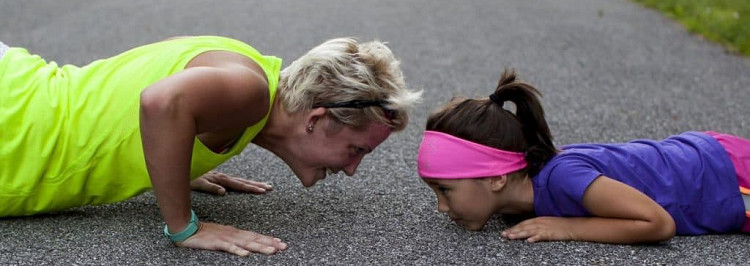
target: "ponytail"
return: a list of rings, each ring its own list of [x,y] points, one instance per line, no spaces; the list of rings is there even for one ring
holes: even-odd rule
[[[527,145],[526,154],[526,160],[529,165],[529,175],[534,176],[540,171],[544,164],[552,158],[556,153],[549,127],[546,121],[544,111],[539,100],[541,93],[535,88],[529,84],[516,79],[516,73],[512,70],[505,70],[494,93],[490,96],[490,100],[502,107],[506,100],[514,103],[516,107],[516,111],[515,115],[520,123],[522,132]]]
[[[537,89],[527,83],[517,80],[515,72],[511,70],[505,70],[494,93],[490,95],[490,99],[455,99],[428,117],[426,130],[437,131],[487,146],[507,151],[522,152],[526,154],[525,159],[528,164],[526,171],[530,177],[535,176],[541,169],[556,153],[551,134],[545,119],[543,110],[538,97],[541,95]],[[515,114],[503,108],[504,102],[512,102],[516,107]]]

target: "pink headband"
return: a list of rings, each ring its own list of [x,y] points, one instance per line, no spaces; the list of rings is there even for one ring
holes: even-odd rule
[[[421,177],[426,178],[451,179],[478,178],[502,175],[525,168],[527,164],[524,158],[524,153],[504,151],[465,140],[445,133],[434,131],[425,131],[418,155],[418,172]]]

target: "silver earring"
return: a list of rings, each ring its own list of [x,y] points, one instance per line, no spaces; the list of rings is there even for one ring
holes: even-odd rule
[[[313,125],[311,124],[309,125],[308,125],[306,129],[308,131],[306,132],[312,133],[313,131]]]

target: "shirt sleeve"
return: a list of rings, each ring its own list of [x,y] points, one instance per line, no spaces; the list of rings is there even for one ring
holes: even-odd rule
[[[551,203],[555,205],[556,212],[555,216],[589,216],[591,215],[585,208],[583,204],[583,197],[586,190],[591,183],[597,178],[603,174],[589,163],[582,159],[574,156],[570,156],[563,158],[554,165],[549,174],[547,182],[547,189],[549,193]]]

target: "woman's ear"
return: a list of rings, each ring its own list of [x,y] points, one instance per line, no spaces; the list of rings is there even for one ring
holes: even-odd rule
[[[325,116],[326,112],[326,108],[322,107],[318,107],[318,108],[311,109],[309,113],[307,115],[305,120],[306,124],[305,123],[306,130],[308,133],[312,133],[318,121]]]
[[[508,176],[506,175],[501,175],[499,176],[491,177],[487,178],[490,188],[493,192],[498,192],[502,190],[504,188],[508,181]]]

